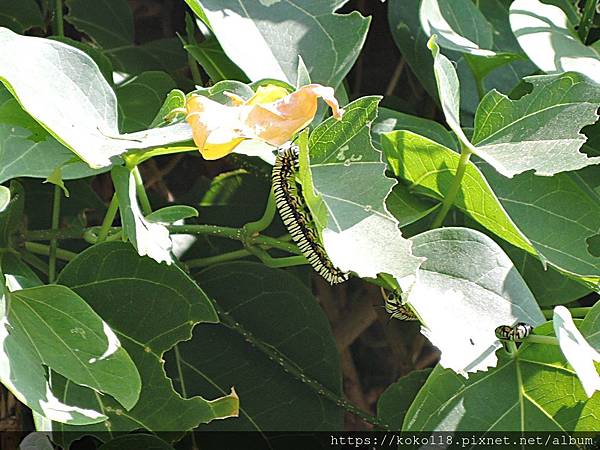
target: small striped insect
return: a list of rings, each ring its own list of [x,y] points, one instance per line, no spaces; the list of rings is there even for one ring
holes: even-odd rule
[[[349,274],[335,267],[327,255],[321,243],[310,212],[296,183],[296,175],[298,168],[299,146],[292,145],[279,148],[272,172],[272,182],[276,205],[282,219],[292,238],[311,265],[322,277],[332,285],[344,282],[348,279]]]
[[[497,338],[502,340],[513,341],[522,341],[530,334],[534,327],[524,322],[520,322],[513,326],[504,325],[500,326],[495,329],[495,333]]]
[[[391,314],[391,318],[395,318],[400,320],[409,321],[414,321],[418,319],[413,311],[402,303],[401,297],[399,293],[394,291],[387,291],[381,287],[381,292],[384,299],[386,312]]]

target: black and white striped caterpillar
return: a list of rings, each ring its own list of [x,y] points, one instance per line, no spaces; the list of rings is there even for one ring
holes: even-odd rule
[[[327,255],[321,243],[310,212],[296,183],[296,175],[298,168],[299,147],[293,145],[280,148],[272,171],[272,179],[275,202],[281,217],[292,238],[311,265],[322,277],[332,285],[344,282],[348,279],[349,274],[335,267]]]
[[[513,326],[504,325],[500,326],[495,329],[495,333],[497,338],[502,340],[513,341],[521,341],[529,335],[534,328],[530,325],[524,322],[520,322]]]
[[[391,314],[391,318],[395,318],[400,320],[409,321],[414,321],[418,320],[418,319],[414,312],[409,308],[403,304],[400,296],[397,292],[391,291],[387,291],[381,287],[381,292],[384,299],[385,305],[385,309],[387,313]]]

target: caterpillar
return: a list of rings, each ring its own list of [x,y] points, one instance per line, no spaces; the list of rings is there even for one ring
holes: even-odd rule
[[[511,341],[521,341],[529,335],[534,328],[530,325],[524,322],[520,322],[513,326],[503,325],[496,328],[495,331],[496,337],[499,339]]]
[[[346,281],[350,275],[333,265],[320,242],[311,214],[296,183],[296,175],[298,168],[299,147],[293,145],[279,148],[272,172],[272,182],[276,206],[282,219],[292,238],[313,268],[317,272],[328,282],[333,285]]]
[[[391,314],[391,318],[395,318],[400,320],[411,321],[419,320],[418,319],[413,311],[402,303],[400,295],[396,292],[392,291],[387,291],[381,288],[382,295],[384,299],[385,305],[385,309],[387,313]]]

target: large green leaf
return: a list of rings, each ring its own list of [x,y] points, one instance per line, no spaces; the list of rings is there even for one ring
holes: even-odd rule
[[[420,22],[424,32],[427,36],[437,35],[439,45],[449,49],[481,56],[494,56],[495,52],[491,51],[493,44],[493,29],[481,12],[470,0],[421,0],[420,11]]]
[[[300,171],[305,195],[318,227],[322,231],[324,246],[332,262],[342,270],[355,272],[362,277],[377,277],[378,272],[393,275],[406,291],[412,283],[417,269],[422,260],[412,256],[409,241],[402,237],[396,220],[387,210],[385,200],[396,182],[384,175],[386,165],[381,160],[381,154],[371,145],[370,126],[375,118],[379,99],[375,97],[365,97],[350,103],[345,109],[344,117],[340,120],[329,118],[321,124],[311,133],[308,145],[310,152],[301,150]]]
[[[466,379],[448,370],[437,366],[417,396],[406,416],[403,429],[407,431],[525,431],[554,431],[561,432],[597,430],[600,426],[600,420],[595,412],[600,408],[600,395],[588,399],[574,372],[567,364],[558,346],[535,344],[525,342],[512,358],[501,352],[499,366],[487,373],[475,374]],[[552,328],[549,323],[535,330],[537,334],[548,334]]]
[[[510,183],[493,169],[483,163],[477,164],[468,163],[461,187],[454,204],[486,228],[503,239],[547,262],[559,270],[597,283],[600,279],[600,268],[597,258],[589,253],[586,240],[597,234],[597,225],[600,221],[600,205],[586,194],[567,174],[558,174],[552,177],[539,177],[529,173],[516,176]],[[458,166],[459,154],[426,138],[407,131],[397,131],[383,135],[383,147],[394,174],[423,189],[426,194],[439,199],[446,195]]]
[[[68,13],[64,18],[77,29],[86,34],[95,44],[103,49],[104,54],[112,60],[116,70],[127,73],[136,74],[146,71],[160,70],[170,72],[182,67],[186,64],[185,54],[177,38],[161,39],[138,45],[134,44],[134,22],[132,12],[126,0],[109,0],[105,1],[85,0],[67,0]]]
[[[585,126],[592,124],[599,118],[596,112],[600,103],[600,88],[579,74],[569,73],[558,77],[554,76],[530,77],[526,80],[533,85],[532,92],[515,101],[496,91],[489,92],[482,100],[476,112],[474,132],[472,142],[476,147],[477,155],[484,159],[503,175],[510,177],[528,170],[534,170],[537,175],[550,176],[560,172],[576,170],[591,164],[600,164],[600,157],[590,157],[578,151],[586,141],[586,137],[578,132]]]
[[[101,171],[92,169],[78,158],[66,147],[59,142],[26,113],[12,96],[4,88],[0,88],[0,183],[19,176],[42,178],[47,178],[57,167],[61,167],[61,175],[64,180],[85,177],[99,173]]]
[[[542,70],[549,74],[553,74],[571,71],[578,72],[585,75],[595,82],[600,82],[600,57],[596,49],[586,46],[579,40],[563,10],[556,6],[545,4],[538,0],[515,0],[510,6],[510,21],[511,27],[520,45],[529,58]]]
[[[302,3],[292,0],[269,2],[254,0],[241,2],[237,0],[185,0],[194,11],[203,10],[215,35],[229,58],[242,69],[252,81],[268,78],[280,79],[296,86],[298,67],[298,55],[302,58],[313,82],[335,87],[339,85],[353,65],[364,43],[370,20],[363,17],[356,11],[346,15],[334,14],[347,0],[332,0]]]
[[[212,37],[199,43],[188,44],[183,47],[202,67],[206,72],[212,81],[215,83],[225,80],[237,80],[241,81],[246,80],[245,74],[227,57],[218,41]]]
[[[424,384],[431,373],[431,368],[424,370],[416,370],[401,378],[386,389],[379,398],[377,404],[377,417],[386,424],[393,430],[400,431],[406,414],[415,397]]]
[[[171,253],[172,243],[168,229],[162,224],[146,220],[138,203],[135,179],[133,172],[122,166],[114,166],[111,172],[112,178],[119,204],[119,209],[124,235],[136,249],[140,256],[147,255],[159,263],[164,262],[170,265],[173,261]]]
[[[17,1],[11,0],[0,0],[0,26],[9,28],[18,33],[22,33],[31,28],[43,26],[43,19],[39,6],[35,0],[21,0]]]
[[[497,326],[522,322],[538,325],[544,322],[544,317],[532,294],[509,258],[493,240],[480,232],[466,228],[447,228],[430,230],[412,238],[414,255],[427,258],[419,269],[416,283],[406,299],[418,314],[423,325],[422,331],[442,353],[440,363],[443,367],[450,368],[466,377],[468,372],[474,372],[494,367],[497,362],[495,352],[501,345],[494,332]]]
[[[116,88],[116,94],[118,102],[119,112],[119,128],[124,132],[129,132],[141,129],[148,128],[162,105],[165,98],[170,91],[175,88],[175,83],[171,77],[163,72],[144,72],[139,75],[131,78],[127,80]]]
[[[74,292],[63,286],[43,286],[30,269],[11,253],[3,253],[0,259],[0,268],[6,280],[7,287],[13,292],[2,295],[2,324],[1,331],[2,351],[0,355],[0,379],[18,398],[35,412],[51,420],[80,425],[100,422],[107,419],[100,408],[88,407],[76,401],[61,401],[58,397],[59,393],[49,385],[45,367],[51,368],[74,382],[88,387],[78,386],[92,396],[100,392],[107,393],[129,410],[134,406],[140,394],[140,377],[134,364],[108,325]]]
[[[0,52],[4,55],[0,63],[0,79],[29,114],[55,137],[78,155],[93,168],[111,165],[110,159],[132,148],[144,148],[191,139],[191,129],[185,124],[181,124],[129,134],[119,135],[117,119],[117,104],[115,94],[92,59],[80,50],[60,42],[47,39],[20,36],[7,29],[0,28]]]
[[[89,395],[74,385],[56,382],[63,387],[62,397],[66,399],[77,399],[90,407],[102,409],[109,418],[107,423],[86,427],[84,432],[128,431],[142,427],[152,431],[183,431],[217,418],[222,418],[237,414],[237,398],[234,393],[210,402],[200,397],[183,398],[174,391],[171,380],[166,377],[163,366],[163,354],[178,342],[190,338],[193,326],[201,322],[216,323],[218,319],[211,303],[202,290],[178,267],[160,265],[148,258],[141,257],[126,243],[110,242],[96,245],[80,254],[64,268],[59,277],[59,283],[69,286],[86,300],[111,326],[137,365],[142,381],[140,400],[132,410],[125,412],[109,398]],[[69,431],[66,440],[74,439],[77,428],[58,426],[58,430]],[[100,438],[104,440],[108,435],[99,433]]]
[[[197,274],[198,282],[218,306],[221,324],[197,327],[192,340],[178,344],[169,361],[168,370],[177,381],[181,392],[189,395],[207,392],[212,396],[223,395],[233,384],[240,397],[240,417],[235,420],[214,422],[203,428],[207,430],[250,431],[334,430],[342,427],[343,411],[334,402],[342,393],[340,364],[334,340],[327,320],[309,289],[294,277],[280,270],[268,268],[261,264],[246,262],[236,262],[215,266]]]

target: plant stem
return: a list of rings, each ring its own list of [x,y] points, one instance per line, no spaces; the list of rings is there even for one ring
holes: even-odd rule
[[[51,224],[52,230],[58,230],[60,225],[60,208],[62,193],[61,189],[58,185],[54,185],[54,190],[52,214]],[[53,283],[56,276],[56,261],[58,241],[56,238],[50,240],[49,253],[48,275],[49,283]]]
[[[431,227],[432,229],[440,227],[443,223],[444,220],[454,203],[456,196],[460,190],[462,181],[472,152],[463,144],[458,165],[454,178],[450,187],[442,202],[442,206]]]
[[[51,248],[49,245],[42,244],[34,242],[25,242],[24,245],[25,249],[32,253],[42,255],[49,256]],[[64,249],[56,248],[55,251],[55,258],[66,261],[70,261],[76,257],[77,253],[69,251]]]
[[[197,268],[204,267],[215,264],[239,259],[248,256],[252,254],[246,249],[242,249],[222,254],[209,257],[200,258],[184,261],[188,268]]]
[[[586,44],[587,39],[592,26],[595,13],[598,4],[598,0],[586,0],[585,4],[582,18],[579,25],[578,34],[582,42]]]
[[[63,0],[54,0],[54,4],[53,7],[54,11],[53,20],[53,34],[60,37],[64,37],[64,33],[63,10]]]
[[[274,258],[269,255],[266,250],[258,247],[249,247],[247,250],[261,260],[267,267],[275,268],[279,268],[295,266],[308,264],[307,259],[302,255],[288,257]]]
[[[22,259],[28,264],[41,272],[46,275],[48,274],[48,265],[41,259],[35,255],[24,250],[21,254]]]
[[[549,336],[537,335],[532,334],[527,337],[526,340],[528,343],[532,343],[550,345],[559,345],[558,339],[557,338],[553,336]]]
[[[366,422],[377,426],[384,429],[389,429],[388,425],[382,422],[376,417],[370,415],[349,402],[342,396],[333,392],[319,382],[308,375],[297,365],[275,347],[264,342],[256,337],[246,329],[225,311],[216,304],[215,307],[224,326],[240,334],[244,339],[248,341],[274,363],[280,366],[293,377],[305,384],[320,395]]]
[[[131,169],[134,176],[136,186],[136,190],[140,203],[141,208],[144,215],[149,215],[152,211],[150,202],[144,187],[143,181],[141,175],[137,166],[136,166]]]
[[[117,194],[115,193],[112,198],[109,205],[101,226],[98,236],[97,242],[101,242],[105,241],[108,235],[109,231],[116,216],[119,207]]]
[[[574,307],[572,308],[568,308],[570,313],[572,317],[579,318],[584,318],[589,312],[592,308],[593,307]],[[544,314],[545,319],[552,319],[554,313],[553,309],[549,309],[551,310],[542,310],[543,315]]]
[[[269,195],[263,216],[257,221],[245,224],[243,228],[250,237],[264,230],[269,227],[273,220],[275,216],[276,208],[274,193],[273,189],[271,189]]]
[[[222,227],[214,225],[195,225],[171,225],[167,227],[170,232],[174,234],[196,234],[209,235],[242,241],[242,229],[229,227]]]

